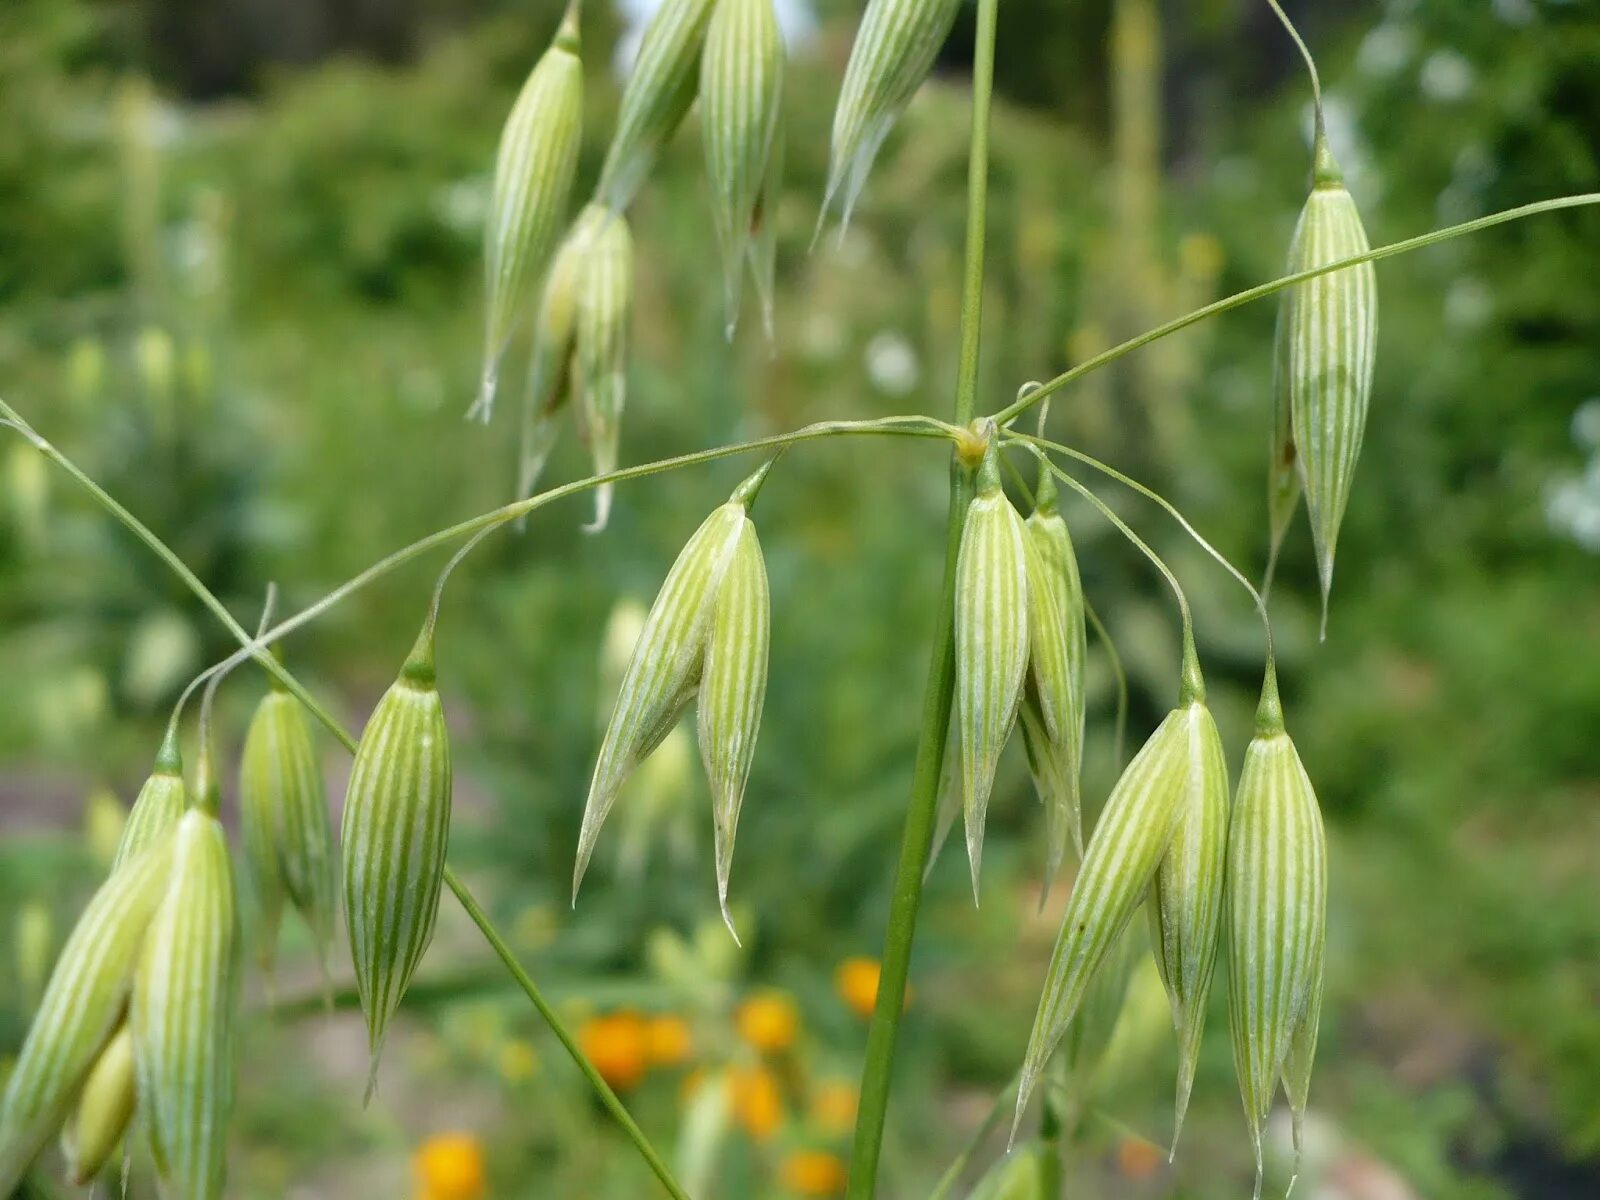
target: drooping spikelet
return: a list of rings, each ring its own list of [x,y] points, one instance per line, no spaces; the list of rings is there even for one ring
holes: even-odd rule
[[[1229,832],[1227,866],[1230,1009],[1235,1064],[1257,1163],[1256,1196],[1261,1190],[1261,1133],[1281,1078],[1289,1095],[1294,1116],[1297,1152],[1320,1011],[1325,936],[1326,848],[1322,819],[1313,788],[1285,727],[1271,666],[1256,719],[1257,733],[1246,752]]]
[[[1187,637],[1180,705],[1168,715],[1134,758],[1114,787],[1090,839],[1065,910],[1027,1050],[1019,1086],[1015,1121],[1019,1123],[1038,1077],[1080,1007],[1096,973],[1139,906],[1146,899],[1179,821],[1185,790],[1195,763],[1193,744],[1196,727],[1204,727],[1204,688],[1191,642]]]
[[[112,872],[169,831],[182,815],[188,805],[188,793],[184,782],[176,727],[169,726],[158,751],[153,770],[138,794],[124,824],[111,867]]]
[[[1002,489],[999,476],[998,437],[991,437],[979,470],[975,496],[969,505],[957,562],[954,616],[956,679],[955,704],[960,742],[963,811],[975,902],[978,896],[986,811],[998,760],[1014,725],[1029,660],[1028,536],[1022,521]]]
[[[1286,292],[1278,327],[1277,433],[1271,472],[1271,512],[1274,555],[1295,505],[1295,490],[1285,475],[1293,464],[1306,499],[1318,562],[1325,630],[1338,535],[1348,501],[1367,420],[1375,358],[1377,301],[1374,266],[1368,263],[1316,277]],[[1369,250],[1362,221],[1324,137],[1318,132],[1313,190],[1301,215],[1290,251],[1289,272],[1313,269]],[[1281,430],[1286,413],[1289,430]]]
[[[662,147],[668,142],[694,101],[697,89],[703,43],[715,0],[664,0],[642,34],[639,51],[620,103],[617,127],[607,152],[595,198],[621,214],[631,204]]]
[[[754,237],[770,217],[770,199],[775,196],[779,181],[772,168],[780,132],[785,56],[783,38],[771,0],[717,0],[707,31],[701,71],[702,122],[716,231],[722,254],[728,331],[730,338],[737,322],[743,271],[749,258],[758,288],[763,322],[769,338],[772,334],[772,297],[770,293],[770,264],[755,261],[756,252],[775,247],[773,240]]]
[[[561,221],[565,218],[581,137],[582,67],[579,55],[578,0],[573,0],[553,41],[530,74],[509,115],[501,135],[485,229],[486,329],[481,387],[473,412],[487,421],[491,415],[500,358],[527,303],[529,293],[549,255]]]
[[[346,795],[342,830],[345,912],[358,989],[368,1028],[372,1071],[368,1089],[369,1097],[388,1025],[433,935],[443,877],[450,823],[452,780],[448,732],[437,688],[431,625],[422,631],[398,678],[380,700],[360,739]]]
[[[602,826],[625,780],[671,731],[690,701],[697,697],[700,751],[712,787],[719,897],[727,923],[727,881],[739,813],[761,719],[766,684],[770,615],[769,587],[757,535],[747,511],[771,467],[770,461],[746,480],[699,527],[675,560],[650,610],[628,664],[600,750],[586,804],[574,872],[574,900]]]
[[[260,929],[258,951],[264,969],[271,971],[282,907],[285,899],[301,913],[312,933],[325,979],[336,917],[336,855],[321,771],[302,705],[273,676],[268,694],[260,701],[248,727],[241,756],[239,794],[249,885]]]
[[[869,0],[846,70],[832,129],[829,175],[822,211],[823,221],[838,200],[842,223],[846,225],[883,141],[927,75],[953,24],[960,0]]]

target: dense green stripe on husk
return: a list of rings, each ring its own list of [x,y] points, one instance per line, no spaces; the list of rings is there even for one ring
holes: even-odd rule
[[[765,566],[754,523],[747,516],[742,521],[730,559],[715,592],[697,703],[700,750],[712,793],[718,894],[724,918],[732,928],[727,906],[728,883],[739,813],[759,731],[767,680],[770,625],[770,592]]]
[[[439,695],[434,684],[431,632],[425,630],[399,678],[379,702],[360,739],[346,796],[342,832],[346,918],[359,993],[367,1023],[374,1078],[387,1027],[433,935],[448,843],[452,785],[448,732]]]
[[[274,688],[259,704],[247,730],[240,765],[240,802],[249,881],[261,926],[259,951],[264,965],[271,968],[282,901],[286,898],[304,917],[313,934],[325,975],[336,912],[336,856],[321,772],[302,704],[288,692]]]
[[[1304,1110],[1319,1007],[1325,930],[1326,850],[1322,821],[1313,788],[1290,739],[1277,719],[1264,724],[1246,752],[1230,827],[1227,863],[1230,1013],[1236,1068],[1257,1162],[1257,1196],[1260,1192],[1261,1134],[1280,1076],[1286,1080],[1297,1115]]]
[[[838,200],[842,222],[847,224],[877,153],[890,130],[927,75],[954,22],[960,0],[869,0],[845,73],[832,130],[829,175],[823,207],[824,218]]]
[[[715,0],[664,0],[644,31],[636,60],[623,91],[616,130],[608,149],[595,197],[620,213],[630,206],[662,147],[668,142],[693,103],[697,88],[702,47]]]
[[[621,420],[625,401],[628,347],[633,305],[633,242],[625,217],[600,209],[584,256],[583,268],[577,281],[573,367],[574,381],[595,474],[607,474],[617,469]],[[595,519],[588,527],[592,532],[606,528],[613,486],[605,484],[595,489]]]
[[[146,935],[130,1005],[141,1121],[147,1135],[162,1194],[175,1200],[218,1200],[224,1193],[228,1123],[235,1091],[234,1039],[238,989],[239,938],[232,871],[224,831],[215,817],[195,807],[181,819],[174,838],[171,883]]]
[[[1017,1103],[1018,1123],[1041,1071],[1078,1010],[1096,972],[1146,896],[1175,830],[1189,770],[1192,714],[1196,701],[1170,713],[1127,767],[1109,797],[1089,843],[1066,907],[1024,1061]]]
[[[1023,522],[1000,487],[992,447],[980,473],[978,492],[969,505],[957,561],[954,618],[956,666],[955,702],[961,751],[962,801],[973,890],[977,900],[986,813],[998,760],[1016,719],[1029,659],[1028,542]]]
[[[64,945],[10,1076],[0,1108],[0,1196],[9,1195],[49,1137],[63,1124],[76,1093],[122,1018],[146,928],[164,896],[173,858],[174,839],[169,835],[128,860],[101,885]]]
[[[113,873],[126,861],[148,847],[171,829],[186,810],[188,800],[175,729],[169,729],[160,747],[152,773],[141,788],[127,817],[111,867]]]
[[[723,260],[727,326],[730,337],[737,321],[743,272],[747,261],[751,261],[752,235],[758,224],[758,209],[778,133],[785,66],[784,44],[771,0],[718,0],[708,27],[701,71],[701,115],[714,220]],[[764,315],[770,311],[770,296],[763,285],[761,299]]]
[[[495,392],[498,362],[548,256],[568,204],[581,137],[582,77],[574,14],[568,20],[530,74],[509,115],[501,135],[485,231],[485,264],[487,307],[483,378],[477,409],[487,421]]]
[[[1203,703],[1193,703],[1184,710],[1189,723],[1189,761],[1175,829],[1153,883],[1150,907],[1155,958],[1170,1000],[1179,1044],[1179,1059],[1173,1144],[1181,1131],[1196,1070],[1221,929],[1230,803],[1229,780],[1224,750],[1214,719]]]
[[[585,808],[574,870],[573,891],[576,895],[602,825],[625,779],[669,732],[699,687],[716,590],[732,558],[747,519],[743,505],[732,501],[717,508],[692,535],[670,569],[651,608],[633,651],[600,749]]]

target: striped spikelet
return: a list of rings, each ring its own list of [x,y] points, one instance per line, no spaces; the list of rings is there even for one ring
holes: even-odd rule
[[[625,780],[674,728],[691,699],[697,698],[701,755],[712,787],[719,899],[731,931],[726,896],[736,826],[760,724],[766,684],[770,617],[769,587],[759,544],[748,510],[771,467],[770,461],[739,486],[727,503],[714,510],[680,552],[651,607],[628,664],[600,750],[583,817],[573,879],[574,902],[604,822]]]
[[[241,757],[239,791],[248,881],[260,927],[258,952],[264,969],[271,972],[282,906],[285,900],[299,911],[313,934],[324,979],[336,920],[336,854],[321,773],[303,707],[275,678],[249,723]]]
[[[501,135],[486,225],[485,254],[487,312],[482,382],[473,413],[489,420],[496,389],[499,360],[525,307],[531,286],[544,266],[565,213],[576,168],[581,134],[582,78],[578,30],[578,0],[573,1],[552,44],[536,64],[514,104]]]
[[[829,174],[821,217],[823,221],[838,201],[842,225],[846,225],[883,141],[930,70],[952,26],[961,0],[869,0],[846,70],[833,124]]]
[[[1228,771],[1220,735],[1208,708],[1198,700],[1186,707],[1189,759],[1173,837],[1155,877],[1149,907],[1155,959],[1171,1004],[1179,1051],[1173,1147],[1179,1138],[1195,1074],[1222,925],[1224,884],[1230,804]]]
[[[432,937],[444,871],[450,821],[452,780],[448,735],[437,687],[431,626],[421,633],[397,680],[380,700],[360,738],[346,795],[342,831],[345,910],[356,979],[369,1034],[371,1065],[370,1096],[387,1027]]]
[[[1041,464],[1034,511],[1025,522],[1030,545],[1029,563],[1031,670],[1021,709],[1022,731],[1036,788],[1046,808],[1047,858],[1041,904],[1058,870],[1069,838],[1080,857],[1083,851],[1080,785],[1083,742],[1086,726],[1086,609],[1074,546],[1059,507],[1058,488],[1047,464]]]
[[[702,48],[715,0],[664,0],[643,33],[638,55],[622,94],[616,131],[608,149],[595,197],[620,214],[631,204],[662,147],[669,141],[694,101],[698,83]]]
[[[1257,717],[1257,732],[1247,751],[1240,778],[1229,837],[1227,864],[1230,1008],[1235,1064],[1257,1164],[1256,1197],[1261,1191],[1261,1133],[1280,1079],[1288,1092],[1294,1115],[1297,1152],[1320,1011],[1325,934],[1326,848],[1322,819],[1313,788],[1284,725],[1271,668]]]
[[[535,329],[535,342],[525,405],[519,468],[519,494],[532,493],[556,439],[560,409],[575,395],[596,474],[612,471],[617,466],[620,423],[625,401],[627,360],[633,301],[633,243],[625,218],[602,204],[591,204],[582,211],[565,239],[549,272]],[[597,532],[607,524],[612,492],[610,484],[596,488],[596,518],[588,528]]]
[[[47,1140],[63,1125],[90,1072],[123,1019],[146,929],[163,899],[173,864],[173,839],[168,836],[132,857],[108,878],[90,902],[62,950],[9,1079],[0,1108],[0,1196],[9,1196]]]
[[[969,505],[957,561],[954,618],[956,666],[955,706],[960,746],[963,809],[974,899],[978,898],[986,811],[999,757],[1015,722],[1029,660],[1029,539],[1022,520],[1003,491],[999,477],[998,438],[991,438],[979,469],[975,496]]]
[[[1288,416],[1287,443],[1279,433],[1272,466],[1272,526],[1275,546],[1294,507],[1292,490],[1283,475],[1292,460],[1305,494],[1317,557],[1323,605],[1322,626],[1325,635],[1337,540],[1348,500],[1366,425],[1374,368],[1377,308],[1375,269],[1368,263],[1311,279],[1286,293],[1279,323],[1278,423]],[[1323,137],[1318,138],[1314,187],[1300,219],[1290,251],[1289,270],[1297,273],[1362,253],[1370,248],[1361,219]]]
[[[187,807],[187,792],[182,775],[182,766],[176,728],[169,726],[159,749],[152,773],[147,779],[128,814],[111,867],[113,873],[122,865],[169,831],[177,822]]]
[[[772,299],[767,265],[755,261],[755,254],[773,243],[753,236],[761,227],[764,197],[775,196],[777,181],[771,170],[779,129],[785,62],[783,39],[771,0],[718,0],[707,30],[701,73],[702,120],[716,231],[722,254],[728,334],[731,338],[737,322],[743,273],[748,259],[755,275],[763,321],[769,340],[772,335]]]
[[[140,1114],[163,1195],[191,1200],[218,1200],[223,1195],[228,1127],[235,1087],[234,1043],[239,976],[239,939],[233,876],[223,827],[206,805],[206,788],[196,784],[201,803],[184,814],[173,835],[172,880],[146,934],[135,982],[130,1010]]]
[[[1204,726],[1203,685],[1190,646],[1186,650],[1181,705],[1165,718],[1118,780],[1091,837],[1064,913],[1022,1070],[1016,1112],[1018,1125],[1041,1072],[1082,1004],[1095,975],[1150,889],[1181,817],[1183,799],[1194,760],[1192,747],[1196,726]]]

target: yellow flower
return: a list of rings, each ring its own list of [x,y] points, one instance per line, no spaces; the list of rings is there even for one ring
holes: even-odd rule
[[[538,1055],[532,1043],[525,1039],[515,1038],[505,1041],[500,1047],[498,1057],[498,1068],[501,1075],[509,1084],[526,1081],[536,1073],[539,1061]]]
[[[485,1168],[481,1145],[473,1135],[465,1133],[447,1133],[433,1136],[419,1148],[412,1163],[419,1186],[419,1200],[479,1200],[487,1194]]]
[[[862,1018],[870,1018],[873,1013],[877,997],[881,967],[876,960],[863,957],[852,957],[841,962],[835,973],[835,987],[846,1004]],[[903,1004],[910,1002],[911,989],[907,986]]]
[[[844,1163],[835,1155],[823,1151],[805,1150],[793,1152],[780,1162],[779,1175],[784,1187],[802,1196],[811,1197],[826,1197],[838,1195],[844,1190],[847,1175]]]
[[[637,1085],[644,1076],[648,1064],[646,1024],[638,1014],[624,1011],[614,1014],[590,1018],[580,1027],[579,1040],[582,1051],[605,1081],[614,1089],[625,1091]]]
[[[730,1073],[731,1095],[733,1112],[739,1123],[751,1137],[758,1141],[766,1141],[776,1130],[783,1119],[783,1104],[777,1081],[773,1074],[762,1066],[734,1068]]]
[[[768,990],[755,994],[740,1005],[736,1015],[737,1030],[741,1038],[758,1051],[771,1054],[782,1053],[794,1044],[799,1024],[799,1014],[793,1001],[785,993],[775,990]]]
[[[689,1025],[680,1017],[668,1013],[649,1018],[646,1023],[645,1035],[647,1056],[651,1065],[659,1067],[671,1067],[680,1065],[687,1061],[693,1049],[693,1040]]]
[[[821,1131],[835,1135],[847,1133],[853,1128],[857,1113],[858,1093],[855,1084],[843,1079],[830,1079],[819,1084],[812,1099],[810,1114],[812,1119]]]

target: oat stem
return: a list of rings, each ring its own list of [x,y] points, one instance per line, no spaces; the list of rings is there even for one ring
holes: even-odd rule
[[[849,1171],[847,1200],[870,1200],[874,1196],[891,1081],[892,1068],[926,866],[936,824],[940,772],[944,760],[954,688],[954,598],[957,560],[972,486],[971,472],[952,454],[944,572],[909,799],[893,885],[875,1008],[868,1034]],[[954,423],[964,427],[975,417],[980,342],[988,180],[988,138],[999,0],[979,0],[974,56],[962,312]]]
[[[1584,193],[1544,200],[1490,214],[1460,224],[1433,231],[1264,283],[1221,299],[1165,323],[1090,358],[1024,394],[993,417],[1003,427],[1059,389],[1147,345],[1204,320],[1274,294],[1318,276],[1366,263],[1382,260],[1519,219],[1562,210],[1600,204],[1600,193]]]

